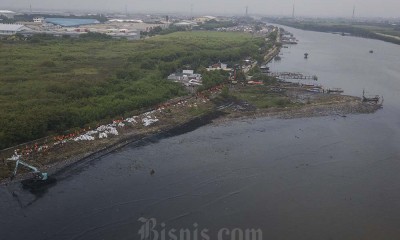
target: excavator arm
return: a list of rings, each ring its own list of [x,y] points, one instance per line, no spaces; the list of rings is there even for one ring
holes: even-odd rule
[[[21,165],[31,170],[32,172],[38,180],[44,181],[48,179],[48,175],[47,173],[43,173],[40,171],[35,167],[21,160],[21,155],[18,155],[17,152],[15,152],[13,157],[12,157],[7,160],[11,161],[15,161],[16,163],[13,173],[13,174],[11,177],[12,180],[17,174],[18,169],[20,165]]]

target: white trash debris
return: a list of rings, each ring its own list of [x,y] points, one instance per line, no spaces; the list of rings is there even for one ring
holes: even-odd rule
[[[108,134],[117,135],[115,136],[119,135],[119,134],[116,128],[111,127],[106,131],[104,132]]]
[[[145,118],[143,118],[142,121],[144,126],[146,127],[151,125],[154,124],[154,123],[159,121],[160,120],[156,118],[152,119],[150,116],[149,118],[147,117]]]
[[[87,134],[84,134],[80,136],[73,139],[75,142],[82,141],[92,141],[96,139],[92,136]]]
[[[100,133],[99,135],[99,139],[107,138],[108,137],[107,133]]]
[[[126,122],[134,124],[135,123],[136,123],[138,122],[134,119],[138,117],[131,117],[133,118],[129,118],[125,119]]]
[[[87,135],[94,135],[98,133],[98,131],[92,130],[85,133]]]

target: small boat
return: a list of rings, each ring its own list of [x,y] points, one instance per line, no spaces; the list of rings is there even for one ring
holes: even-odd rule
[[[344,91],[340,88],[330,88],[332,89],[327,89],[326,92],[329,93],[343,93]]]
[[[363,90],[363,94],[362,99],[363,102],[371,102],[378,103],[380,100],[380,96],[378,95],[372,96],[374,97],[369,97],[365,96],[365,90]]]
[[[378,103],[380,99],[380,98],[379,96],[371,97],[367,97],[363,96],[363,102],[373,102]]]
[[[307,88],[306,91],[317,93],[320,93],[321,92],[321,88],[315,87],[313,88]]]
[[[369,53],[371,53],[371,54],[375,52],[372,50],[370,50]]]
[[[269,67],[267,65],[264,65],[260,66],[260,68],[261,72],[266,73],[270,72],[269,71]]]
[[[305,59],[307,59],[309,54],[307,53],[305,53],[304,56]]]

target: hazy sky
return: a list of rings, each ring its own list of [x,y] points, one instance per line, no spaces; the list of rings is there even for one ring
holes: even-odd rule
[[[190,13],[191,4],[193,4],[193,14],[202,14],[206,13],[215,14],[219,13],[224,14],[236,14],[245,12],[245,6],[249,5],[249,13],[257,14],[276,15],[291,15],[294,0],[196,0],[103,0],[0,0],[0,9],[14,8],[20,8],[29,9],[30,3],[33,9],[69,9],[92,10],[96,11],[101,10],[119,11],[124,12],[126,4],[129,12],[173,12]],[[356,7],[356,16],[361,17],[400,17],[400,0],[295,0],[296,11],[296,15],[301,16],[330,16],[351,17],[354,4]]]

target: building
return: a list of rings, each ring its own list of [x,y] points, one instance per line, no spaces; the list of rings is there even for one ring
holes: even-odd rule
[[[174,73],[168,76],[168,80],[171,80],[175,82],[178,82],[188,87],[191,86],[201,86],[202,84],[202,78],[201,74],[197,74],[192,70],[183,70],[182,73]]]
[[[232,69],[227,67],[227,64],[226,64],[219,62],[215,64],[214,63],[211,67],[210,65],[208,69],[207,67],[207,71],[223,70],[226,71],[232,71]]]
[[[33,22],[36,23],[43,23],[45,19],[42,17],[35,17],[34,19],[33,17]]]
[[[0,19],[2,15],[3,16],[4,16],[8,18],[15,18],[13,17],[17,14],[15,12],[7,10],[0,10]]]
[[[204,23],[211,20],[215,20],[218,18],[211,16],[201,16],[203,17],[199,17],[193,20],[195,21],[195,22],[203,24]]]
[[[100,23],[98,20],[94,19],[83,19],[65,18],[47,18],[43,21],[46,23],[56,25],[63,27],[69,27],[85,25],[97,24]]]
[[[23,25],[15,24],[0,24],[0,35],[12,35],[23,32],[24,31],[30,31],[32,30],[28,28]]]
[[[180,22],[176,23],[173,24],[176,26],[181,27],[185,27],[189,28],[194,27],[199,25],[195,22],[185,20],[185,21]]]

